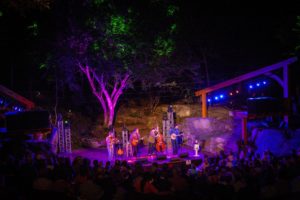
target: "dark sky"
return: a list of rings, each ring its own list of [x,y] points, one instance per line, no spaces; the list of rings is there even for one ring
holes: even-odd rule
[[[179,44],[189,48],[189,50],[197,60],[201,55],[202,49],[208,49],[208,64],[211,77],[213,83],[242,74],[254,69],[278,62],[289,57],[295,45],[295,34],[291,29],[295,27],[296,19],[296,15],[258,16],[211,16],[205,15],[199,10],[190,6],[184,5],[180,10],[178,17],[179,27],[179,33],[178,38]],[[26,27],[32,19],[25,19],[12,13],[8,13],[3,10],[0,19],[0,47],[1,53],[0,57],[1,63],[1,68],[0,83],[26,95],[31,90],[37,90],[42,89],[43,79],[37,67],[30,65],[32,60],[37,59],[26,51],[27,47],[33,42],[33,38],[28,37],[28,30]],[[43,33],[40,42],[45,41],[52,35],[51,31],[56,31],[49,29],[47,33]],[[40,45],[41,51],[46,51]]]
[[[295,43],[295,36],[292,29],[295,25],[295,16],[199,16],[195,15],[185,15],[184,34],[183,38],[188,38],[189,42],[195,46],[196,51],[200,49],[202,45],[210,48],[213,53],[210,63],[212,64],[214,69],[225,69],[219,74],[223,76],[228,73],[231,74],[233,73],[240,74],[259,67],[279,61],[284,58],[289,57]]]

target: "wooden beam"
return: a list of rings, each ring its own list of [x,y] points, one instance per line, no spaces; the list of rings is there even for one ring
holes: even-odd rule
[[[202,105],[202,116],[203,118],[207,118],[207,105],[206,94],[202,94],[202,99],[201,97]]]
[[[207,88],[200,90],[196,91],[195,94],[196,96],[200,96],[203,94],[205,94],[219,89],[222,88],[238,83],[245,80],[250,79],[257,76],[262,75],[269,72],[280,68],[288,65],[297,61],[297,58],[295,57],[291,57],[293,58],[290,58],[281,62],[268,66],[257,70],[243,75],[237,77],[226,81]]]
[[[283,88],[284,88],[284,84],[282,79],[277,75],[270,72],[269,72],[264,75],[268,76],[278,82],[279,85]]]
[[[242,137],[245,145],[249,144],[248,143],[247,127],[247,119],[248,118],[244,117],[242,119]]]
[[[35,104],[31,101],[22,96],[7,88],[1,85],[0,86],[0,92],[9,97],[16,100],[17,101],[26,106],[27,109],[31,109],[35,107]]]

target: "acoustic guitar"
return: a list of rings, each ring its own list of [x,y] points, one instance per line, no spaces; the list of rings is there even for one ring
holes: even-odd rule
[[[123,149],[121,148],[119,148],[117,152],[117,155],[122,156],[124,153]]]
[[[138,139],[132,139],[131,143],[132,145],[133,146],[137,146],[139,141]]]

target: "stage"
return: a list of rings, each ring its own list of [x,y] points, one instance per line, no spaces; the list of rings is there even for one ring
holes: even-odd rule
[[[204,152],[199,152],[199,155],[197,156],[194,155],[194,150],[187,146],[182,146],[177,155],[171,155],[166,153],[155,153],[151,155],[148,155],[148,146],[145,146],[141,148],[140,147],[139,152],[137,157],[126,157],[125,155],[113,158],[115,159],[110,162],[114,162],[116,160],[126,160],[130,164],[135,164],[137,161],[145,166],[151,166],[155,161],[159,165],[166,164],[164,163],[171,164],[178,164],[182,163],[189,164],[191,163],[200,164],[203,159],[204,155],[208,154]],[[101,148],[86,148],[76,149],[71,152],[73,153],[60,153],[59,156],[68,157],[72,160],[78,157],[87,158],[91,160],[91,162],[94,160],[102,161],[104,165],[108,160],[108,152],[106,146]]]

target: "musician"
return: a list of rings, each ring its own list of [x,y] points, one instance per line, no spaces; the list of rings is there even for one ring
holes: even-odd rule
[[[148,141],[148,155],[149,155],[153,154],[155,146],[155,142],[156,136],[158,132],[157,128],[152,128],[149,134]]]
[[[108,134],[107,138],[106,136],[106,141],[108,153],[108,159],[109,161],[113,160],[114,156],[114,142],[115,144],[114,140],[115,142],[114,132],[110,131]]]
[[[195,153],[194,156],[198,157],[199,156],[198,152],[200,148],[200,145],[197,139],[194,141],[194,149]]]
[[[140,136],[139,129],[137,128],[132,131],[134,132],[131,132],[130,137],[130,139],[129,139],[132,146],[133,153],[133,157],[134,156],[136,157],[138,153],[138,146],[140,138]]]
[[[178,142],[178,138],[180,135],[180,131],[178,125],[175,125],[175,127],[170,129],[169,133],[171,138],[172,147],[173,151],[173,155],[179,154],[178,153],[179,146]]]

